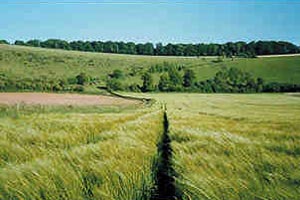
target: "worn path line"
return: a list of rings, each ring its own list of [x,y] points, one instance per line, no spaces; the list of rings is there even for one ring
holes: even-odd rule
[[[163,122],[164,129],[161,140],[158,144],[158,156],[157,163],[153,166],[155,166],[154,170],[156,186],[154,194],[153,194],[151,199],[156,200],[174,200],[181,199],[181,192],[176,186],[175,180],[176,174],[175,169],[174,171],[172,160],[172,153],[171,140],[169,134],[169,123],[166,109],[164,109]]]

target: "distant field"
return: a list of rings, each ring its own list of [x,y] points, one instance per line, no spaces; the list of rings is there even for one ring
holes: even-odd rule
[[[68,94],[64,94],[42,93],[0,93],[0,104],[12,105],[20,103],[31,105],[66,105],[81,106],[94,105],[103,106],[122,105],[139,104],[140,102],[138,101],[119,98],[114,97],[110,96],[92,95]]]
[[[104,84],[109,73],[116,69],[120,69],[124,71],[126,76],[125,82],[132,83],[141,83],[141,75],[150,67],[158,64],[163,65],[166,63],[183,66],[186,68],[194,69],[197,75],[198,80],[205,80],[214,76],[217,71],[226,66],[231,67],[236,67],[254,74],[255,76],[264,78],[268,82],[275,81],[285,83],[300,83],[300,56],[260,58],[254,59],[226,59],[222,62],[217,62],[215,57],[183,57],[145,56],[125,55],[94,53],[57,50],[5,45],[0,45],[0,72],[5,74],[9,77],[14,77],[33,78],[44,77],[73,78],[81,72],[84,72],[93,77],[97,78]],[[155,79],[157,82],[159,73]]]

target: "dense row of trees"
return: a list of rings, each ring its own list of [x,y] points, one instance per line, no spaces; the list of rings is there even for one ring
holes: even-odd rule
[[[300,92],[300,85],[296,84],[272,83],[265,83],[263,79],[253,77],[250,73],[242,71],[236,68],[226,68],[216,73],[214,77],[205,81],[201,81],[197,80],[195,72],[191,69],[183,69],[179,67],[170,67],[169,69],[161,73],[158,83],[155,83],[154,78],[154,74],[149,70],[141,76],[141,84],[134,83],[130,85],[124,84],[129,81],[122,70],[114,70],[112,74],[109,75],[107,82],[108,89],[113,90],[124,90],[136,92],[153,92],[157,91],[166,92],[190,92],[213,93],[247,93],[270,92]],[[0,91],[50,91],[54,92],[63,91],[68,91],[83,92],[86,85],[97,85],[99,80],[84,73],[81,73],[76,76],[67,79],[59,78],[50,78],[42,75],[40,78],[9,78],[4,74],[0,74]]]
[[[150,70],[142,75],[142,84],[140,85],[134,84],[127,87],[122,84],[123,76],[117,76],[114,74],[124,74],[119,70],[115,70],[108,81],[108,88],[114,90],[128,90],[136,92],[151,92],[155,91],[168,92],[190,92],[213,93],[247,93],[270,92],[300,92],[300,85],[295,84],[273,83],[265,83],[263,79],[253,77],[250,73],[242,71],[236,68],[226,68],[216,73],[214,77],[205,81],[198,81],[195,72],[190,69],[186,69],[183,73],[181,68],[171,67],[162,73],[161,73],[158,84],[154,84],[153,74]]]
[[[118,42],[108,41],[104,42],[100,41],[75,41],[69,42],[64,40],[54,39],[49,39],[45,41],[41,41],[34,39],[36,40],[22,41],[18,40],[13,43],[16,45],[21,45],[37,47],[50,48],[69,50],[73,50],[95,52],[115,53],[126,54],[149,55],[161,55],[184,56],[223,56],[230,57],[234,56],[245,57],[254,57],[258,55],[285,54],[300,53],[300,48],[292,43],[281,41],[253,41],[248,43],[240,41],[238,42],[228,42],[224,44],[217,44],[213,43],[207,44],[202,43],[198,44],[171,44],[171,43],[164,45],[162,43],[158,43],[155,45],[151,43],[145,43],[145,44],[129,42]],[[0,43],[9,43],[6,41],[1,39]]]

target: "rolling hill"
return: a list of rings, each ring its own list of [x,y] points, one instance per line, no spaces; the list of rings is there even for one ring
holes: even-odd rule
[[[162,66],[181,66],[186,69],[193,69],[199,81],[208,79],[213,77],[217,71],[225,67],[235,67],[247,72],[251,73],[256,77],[261,77],[267,82],[272,82],[300,84],[300,56],[267,57],[251,58],[237,58],[233,59],[225,58],[220,60],[216,57],[186,57],[164,56],[152,56],[128,55],[84,52],[47,49],[9,45],[0,45],[0,74],[4,75],[8,78],[20,80],[24,79],[29,80],[38,78],[47,79],[68,79],[73,78],[80,73],[85,73],[94,79],[99,85],[105,85],[108,75],[112,73],[115,69],[119,69],[123,71],[125,76],[122,81],[130,84],[135,83],[140,84],[142,75],[151,67],[159,65]],[[154,75],[155,82],[158,82],[159,73],[155,72]]]

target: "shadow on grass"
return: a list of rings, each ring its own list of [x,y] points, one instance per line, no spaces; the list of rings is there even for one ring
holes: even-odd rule
[[[152,195],[151,200],[174,200],[181,199],[181,191],[176,187],[175,178],[177,175],[173,167],[172,158],[172,153],[171,141],[169,135],[169,124],[166,111],[165,110],[163,119],[164,131],[161,139],[158,145],[158,157],[155,162],[153,166],[153,172],[155,180],[155,188]]]

